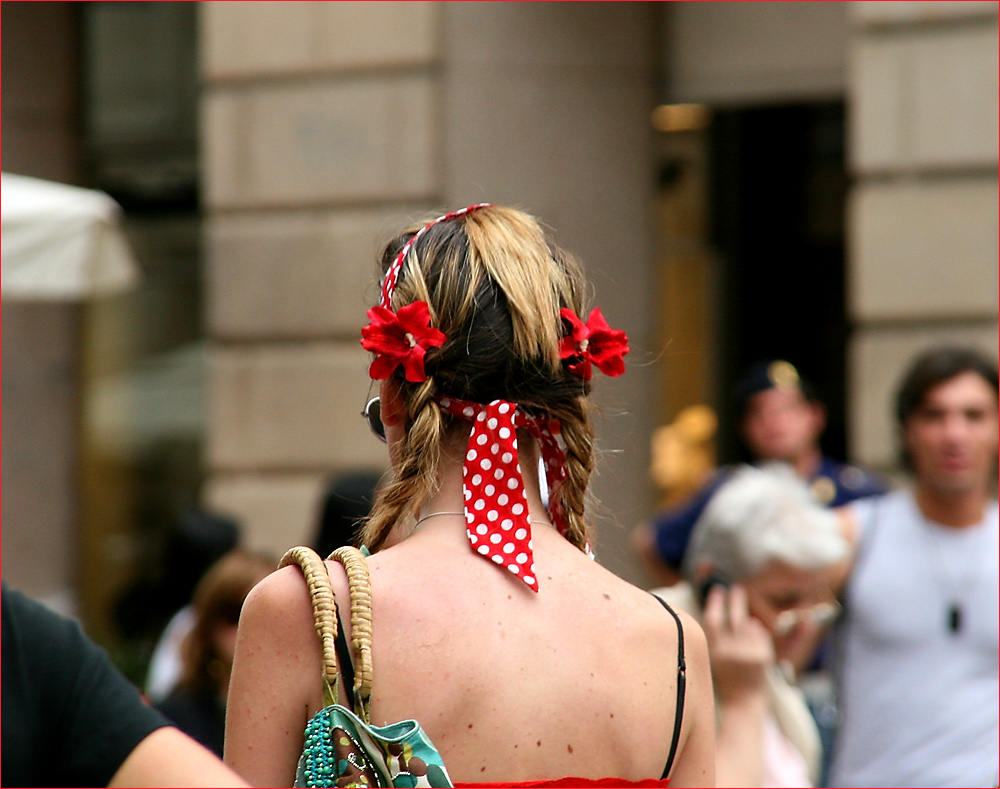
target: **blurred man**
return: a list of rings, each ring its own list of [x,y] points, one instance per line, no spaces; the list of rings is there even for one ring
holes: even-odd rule
[[[143,701],[137,689],[117,669],[106,654],[85,635],[78,624],[51,611],[3,583],[0,587],[0,607],[2,611],[3,785],[27,787],[46,786],[248,786],[216,756],[176,728]]]
[[[884,493],[886,488],[876,477],[856,467],[839,463],[824,455],[819,442],[826,420],[825,409],[791,363],[782,359],[756,365],[734,390],[733,397],[742,439],[756,463],[781,462],[791,466],[808,487],[814,500],[821,505],[837,507],[859,498]],[[718,488],[728,477],[733,469],[721,469],[708,484],[685,504],[660,514],[635,530],[634,545],[651,575],[659,582],[670,584],[680,579],[680,570],[694,524]]]
[[[913,474],[915,487],[853,504],[845,509],[848,534],[856,545],[839,583],[847,615],[835,632],[841,720],[830,783],[835,786],[996,786],[998,777],[998,640],[998,508],[996,497],[998,446],[998,377],[996,361],[970,349],[946,348],[929,351],[914,362],[899,388],[896,411],[905,461]]]

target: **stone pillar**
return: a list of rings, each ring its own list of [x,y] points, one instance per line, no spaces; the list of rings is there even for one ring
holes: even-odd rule
[[[996,2],[859,2],[849,4],[851,17],[848,88],[850,166],[855,178],[848,200],[849,304],[855,328],[850,350],[850,440],[856,460],[887,471],[896,463],[896,440],[891,401],[902,370],[919,350],[943,342],[973,343],[995,354],[997,347],[998,285],[998,124],[998,42]]]
[[[556,228],[558,241],[582,258],[597,285],[597,304],[634,340],[629,375],[597,390],[606,410],[600,437],[607,452],[596,490],[608,513],[627,527],[648,511],[649,372],[640,363],[652,361],[650,206],[653,182],[649,117],[653,95],[653,18],[646,4],[306,3],[202,3],[204,196],[207,209],[208,329],[212,342],[208,448],[208,502],[244,518],[251,545],[277,552],[307,536],[325,477],[336,469],[385,467],[385,453],[358,416],[369,385],[357,334],[374,297],[378,246],[407,218],[484,199],[522,206]],[[621,533],[609,525],[601,540],[602,560],[626,576],[635,572]]]
[[[240,517],[248,546],[276,553],[311,538],[325,481],[335,471],[352,468],[384,469],[387,454],[359,417],[369,386],[366,355],[358,344],[359,330],[374,294],[377,245],[410,215],[420,215],[441,201],[437,114],[440,52],[440,13],[432,3],[213,2],[200,5],[203,78],[203,191],[206,209],[207,328],[211,344],[207,452],[209,505]]]
[[[650,433],[655,422],[655,284],[652,220],[655,174],[650,113],[655,104],[655,8],[645,3],[445,3],[443,93],[443,189],[449,206],[485,200],[522,206],[553,228],[556,241],[580,258],[595,287],[594,300],[612,325],[628,332],[632,347],[626,376],[611,380],[595,374],[595,396],[604,413],[597,420],[599,459],[593,490],[600,504],[590,507],[589,518],[598,531],[597,552],[602,563],[630,580],[641,580],[627,538],[629,529],[650,513],[653,501],[648,474]]]
[[[4,362],[3,395],[5,423],[2,452],[4,485],[2,516],[4,531],[4,579],[12,586],[67,613],[76,613],[78,533],[80,516],[79,462],[80,456],[80,337],[83,309],[76,303],[4,300],[2,353]],[[77,10],[72,3],[58,2],[43,4],[9,4],[2,6],[4,95],[2,116],[4,171],[76,184],[80,175],[79,122],[76,89],[79,79]]]

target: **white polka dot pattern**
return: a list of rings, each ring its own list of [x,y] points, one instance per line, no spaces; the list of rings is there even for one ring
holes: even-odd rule
[[[517,451],[516,428],[525,429],[539,441],[549,488],[550,514],[553,523],[562,535],[565,531],[560,503],[559,488],[566,475],[564,455],[553,435],[558,429],[558,423],[540,420],[523,413],[513,404],[498,399],[486,406],[441,396],[437,402],[444,410],[461,419],[471,421],[472,425],[463,472],[465,508],[470,544],[477,553],[504,567],[537,592],[539,587],[534,572],[530,519]]]

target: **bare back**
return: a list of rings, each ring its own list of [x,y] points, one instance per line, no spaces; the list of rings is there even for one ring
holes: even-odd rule
[[[376,670],[371,719],[380,724],[415,716],[424,725],[456,780],[509,781],[565,776],[641,778],[660,777],[667,762],[675,722],[678,676],[678,633],[675,621],[652,596],[620,580],[549,529],[535,528],[535,555],[541,592],[536,594],[510,575],[473,554],[460,532],[430,529],[370,558],[373,594],[373,659]],[[692,722],[683,720],[681,745]]]
[[[453,780],[507,782],[567,777],[640,779],[659,778],[667,762],[677,712],[678,634],[676,622],[653,596],[621,580],[547,528],[537,528],[534,537],[539,593],[470,551],[462,530],[431,527],[369,558],[372,589],[374,679],[371,716],[375,725],[416,718],[438,748]],[[253,784],[290,785],[307,720],[322,707],[320,652],[305,584],[297,568],[291,566],[269,576],[251,594],[244,606],[227,722],[226,760]],[[714,725],[707,651],[701,629],[683,613],[687,670],[687,690],[671,785],[714,785]],[[327,562],[338,601],[349,600],[346,579],[339,564]]]

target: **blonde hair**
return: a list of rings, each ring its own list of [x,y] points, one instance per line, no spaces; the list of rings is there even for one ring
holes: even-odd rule
[[[392,297],[393,311],[420,299],[429,305],[431,323],[448,337],[443,347],[429,349],[424,361],[428,379],[421,383],[408,383],[397,370],[395,374],[406,409],[407,433],[392,477],[380,490],[360,538],[373,551],[382,546],[396,524],[416,511],[437,489],[441,449],[456,420],[437,406],[433,399],[440,394],[484,404],[499,398],[516,404],[528,413],[560,421],[568,476],[560,488],[568,539],[583,550],[590,539],[584,516],[586,492],[594,465],[594,443],[588,400],[590,384],[566,370],[559,359],[559,342],[564,333],[560,310],[565,307],[583,316],[584,279],[576,260],[550,243],[534,217],[515,209],[490,205],[431,227],[409,251]],[[412,226],[386,246],[382,256],[383,272],[423,224]],[[528,437],[518,437],[522,446]]]

